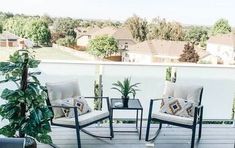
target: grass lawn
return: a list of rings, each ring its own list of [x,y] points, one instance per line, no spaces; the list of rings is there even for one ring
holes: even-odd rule
[[[62,50],[56,48],[48,47],[44,47],[42,48],[36,48],[32,50],[36,51],[35,55],[37,59],[43,60],[47,59],[54,60],[75,60],[86,61],[77,56]],[[9,55],[15,52],[18,48],[14,48],[10,47],[9,48],[5,47],[0,47],[0,61],[4,61],[8,60]]]

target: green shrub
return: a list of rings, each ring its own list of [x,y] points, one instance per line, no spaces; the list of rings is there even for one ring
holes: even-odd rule
[[[88,50],[90,53],[98,57],[106,57],[118,52],[118,44],[116,39],[112,37],[105,35],[101,36],[98,36],[95,38],[89,41]]]
[[[75,43],[75,38],[71,36],[66,36],[66,37],[58,39],[56,42],[57,44],[63,46],[67,46],[67,47],[75,45],[76,41]]]

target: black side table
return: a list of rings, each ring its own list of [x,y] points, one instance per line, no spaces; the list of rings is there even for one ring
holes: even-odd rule
[[[115,103],[120,102],[122,102],[122,99],[118,98],[111,98],[111,112],[112,122],[113,120],[113,111],[116,110],[136,110],[136,131],[113,131],[116,132],[135,132],[139,133],[139,140],[141,140],[142,126],[143,112],[143,108],[139,100],[140,99],[129,99],[128,106],[129,107],[119,107],[115,106]],[[139,130],[138,127],[139,113],[139,109],[141,111],[140,122]]]

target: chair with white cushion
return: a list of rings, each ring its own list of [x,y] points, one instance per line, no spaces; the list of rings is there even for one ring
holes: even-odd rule
[[[163,94],[163,98],[155,99],[151,99],[150,103],[148,120],[147,124],[146,141],[153,141],[158,135],[159,134],[162,127],[162,124],[168,124],[182,127],[192,129],[192,131],[191,148],[195,147],[194,146],[195,137],[196,129],[197,124],[199,124],[199,131],[198,138],[200,141],[201,135],[202,126],[203,112],[203,107],[201,104],[203,90],[203,86],[198,86],[180,85],[176,83],[167,82],[165,85],[164,93]],[[192,112],[192,116],[188,117],[181,116],[164,112],[159,111],[153,107],[155,102],[162,101],[166,98],[181,98],[186,102],[192,102],[194,111]],[[155,135],[151,138],[149,138],[150,129],[151,121],[158,121],[159,123],[159,127]],[[171,110],[177,109],[178,105],[181,109],[180,103],[176,102],[172,102],[166,110]],[[162,102],[162,107],[164,103],[165,102]]]
[[[98,98],[101,99],[107,103],[107,107],[106,110],[103,104],[102,110],[91,110],[90,112],[80,115],[79,115],[77,106],[65,106],[60,104],[60,102],[64,100],[66,98],[75,98],[81,96],[80,90],[79,88],[78,81],[76,80],[72,80],[70,81],[62,82],[50,83],[46,83],[48,98],[47,103],[49,107],[50,107],[53,114],[53,118],[51,120],[51,125],[64,127],[76,129],[77,139],[78,148],[81,148],[80,133],[80,131],[92,136],[102,138],[108,138],[112,139],[113,137],[113,128],[111,120],[110,108],[109,99],[108,97],[84,97],[86,100]],[[100,121],[101,121],[106,119],[110,120],[109,121],[110,131],[110,135],[106,136],[101,136],[95,135],[91,133],[84,129],[83,128]],[[71,118],[65,117],[62,109],[64,109],[64,108],[68,109],[72,112],[74,116]]]

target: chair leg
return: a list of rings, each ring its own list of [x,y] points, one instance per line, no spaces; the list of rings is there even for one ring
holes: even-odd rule
[[[111,135],[110,139],[112,139],[114,137],[113,128],[113,124],[112,117],[110,115],[109,119],[110,133],[110,137]]]
[[[195,125],[192,130],[192,135],[191,144],[191,148],[194,148],[195,138],[196,129],[196,125]]]
[[[199,131],[198,138],[200,141],[201,137],[202,126],[202,122],[200,120],[199,127]]]
[[[76,127],[77,141],[78,148],[81,148],[81,144],[80,135],[80,131],[79,127]]]
[[[149,137],[149,133],[150,129],[151,119],[148,119],[147,123],[146,136],[145,141],[148,141]]]
[[[202,139],[201,138],[202,124],[202,120],[203,116],[202,118],[203,114],[203,106],[201,109],[200,118],[199,125],[199,129],[198,140]]]
[[[152,119],[148,120],[147,128],[145,141],[152,141],[156,139],[156,138],[159,134],[162,127],[162,123],[160,121],[159,126],[159,127],[155,134],[152,138],[149,138],[150,126],[151,120]]]

